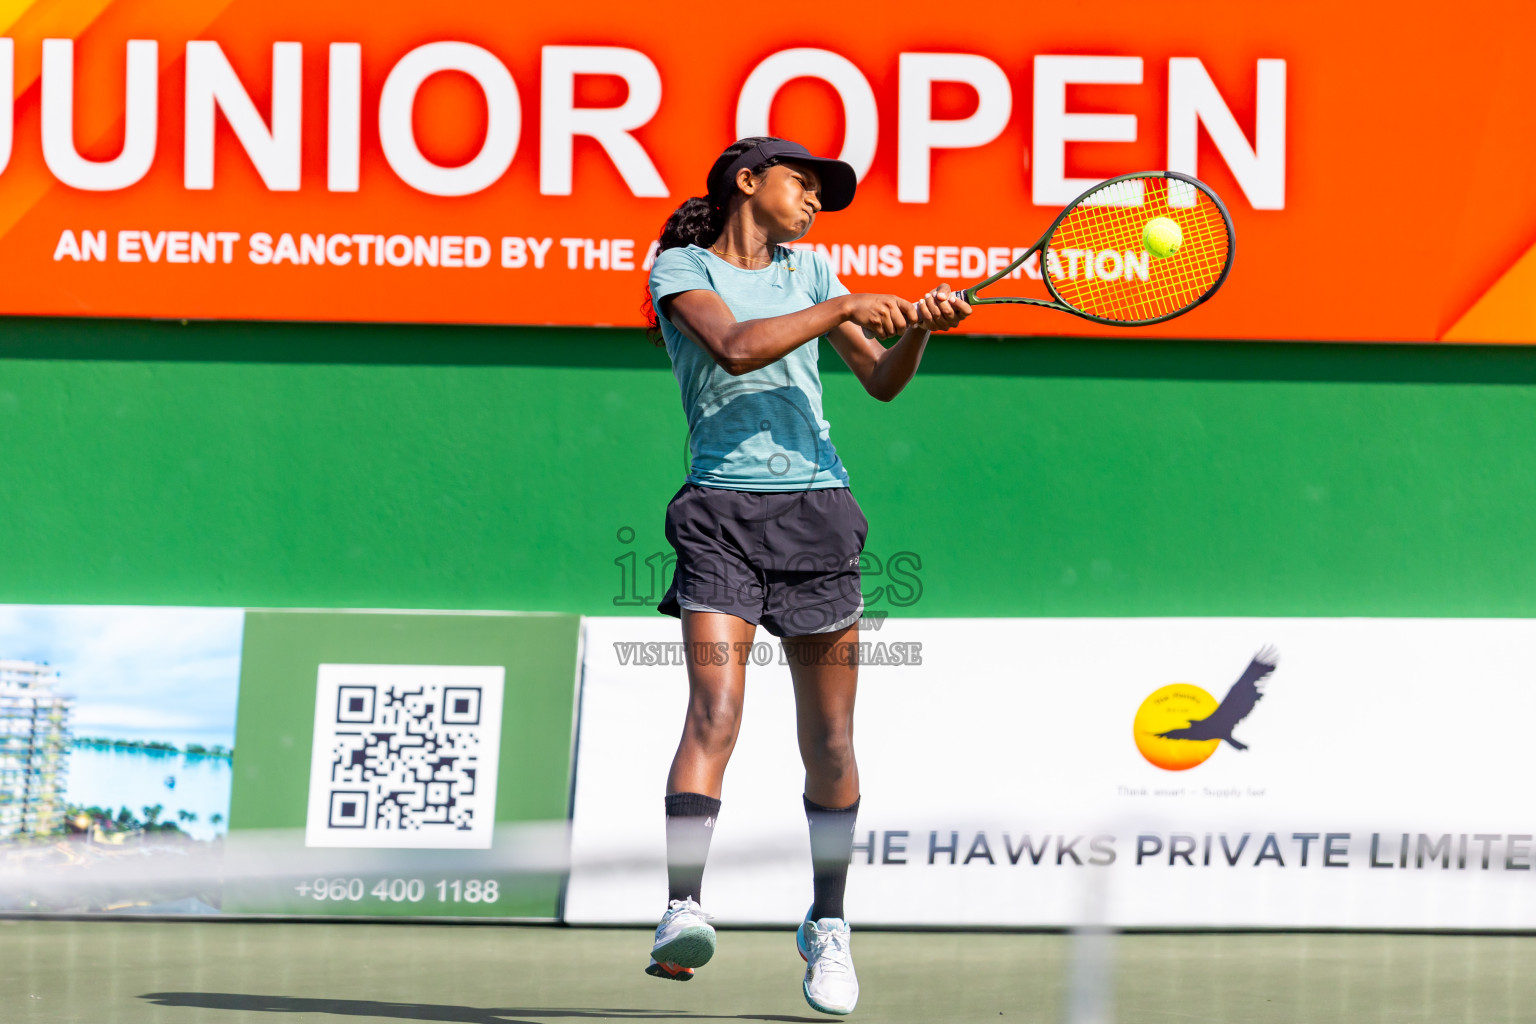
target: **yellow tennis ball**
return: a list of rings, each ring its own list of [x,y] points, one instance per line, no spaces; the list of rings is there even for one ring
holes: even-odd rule
[[[1178,249],[1182,241],[1182,231],[1178,223],[1168,217],[1157,217],[1147,222],[1144,228],[1142,239],[1143,246],[1153,257],[1163,258],[1173,255]]]

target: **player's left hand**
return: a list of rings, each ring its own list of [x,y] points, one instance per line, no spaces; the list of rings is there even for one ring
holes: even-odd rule
[[[918,322],[913,326],[930,331],[945,331],[955,327],[972,313],[972,307],[962,299],[962,293],[953,293],[947,284],[940,284],[917,302]]]

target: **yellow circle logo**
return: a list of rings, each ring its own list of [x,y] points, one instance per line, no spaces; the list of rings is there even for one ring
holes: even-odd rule
[[[1142,755],[1152,764],[1169,771],[1181,771],[1197,766],[1209,758],[1220,743],[1220,739],[1198,740],[1164,738],[1163,734],[1188,727],[1191,722],[1209,717],[1218,707],[1217,699],[1201,688],[1187,683],[1174,683],[1156,690],[1144,700],[1136,713],[1133,726],[1135,742]]]

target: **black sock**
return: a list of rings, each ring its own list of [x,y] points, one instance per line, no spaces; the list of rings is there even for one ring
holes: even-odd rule
[[[696,793],[676,793],[665,796],[669,900],[691,899],[700,903],[701,880],[714,826],[721,804],[719,799]]]
[[[845,919],[843,904],[847,874],[852,853],[854,830],[859,802],[858,798],[849,807],[838,809],[824,807],[803,797],[810,833],[813,858],[813,904],[809,915],[812,921],[828,917]]]

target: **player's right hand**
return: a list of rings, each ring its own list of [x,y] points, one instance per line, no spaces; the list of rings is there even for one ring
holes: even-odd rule
[[[973,308],[964,300],[964,292],[953,292],[946,282],[931,290],[918,302],[920,318],[919,326],[927,330],[940,332],[952,329],[973,312]]]
[[[869,335],[875,338],[889,338],[902,333],[910,326],[918,322],[919,314],[915,304],[898,296],[877,294],[854,294],[846,297],[849,305],[848,320],[861,328]]]

